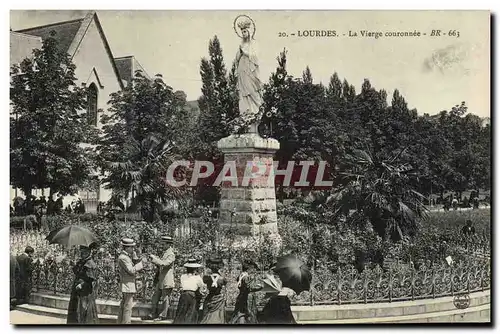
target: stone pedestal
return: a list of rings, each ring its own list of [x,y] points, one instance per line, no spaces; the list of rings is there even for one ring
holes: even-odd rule
[[[256,133],[248,133],[240,135],[234,135],[221,139],[218,143],[218,147],[224,154],[225,166],[236,166],[231,171],[237,170],[237,181],[223,181],[221,185],[220,216],[221,224],[232,227],[239,236],[257,236],[269,233],[278,234],[277,225],[276,200],[274,184],[273,161],[274,154],[279,148],[279,142],[274,139],[264,139]],[[261,167],[259,175],[254,178],[249,177],[253,164],[253,172],[258,175],[259,165],[266,168]]]

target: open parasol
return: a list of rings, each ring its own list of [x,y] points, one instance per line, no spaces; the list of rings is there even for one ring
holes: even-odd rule
[[[282,257],[278,259],[276,266],[274,270],[279,276],[283,287],[287,287],[293,290],[299,295],[302,291],[308,291],[310,288],[310,284],[312,279],[312,275],[306,265],[294,255],[290,254]]]
[[[87,229],[77,225],[69,225],[62,228],[51,231],[45,239],[49,241],[49,244],[58,244],[63,245],[68,247],[77,246],[89,246],[97,241],[97,240],[93,233]]]

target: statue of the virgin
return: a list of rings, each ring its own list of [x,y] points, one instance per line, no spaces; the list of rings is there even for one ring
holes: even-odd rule
[[[240,16],[241,20],[236,23],[241,33],[237,35],[242,39],[236,56],[237,74],[237,86],[239,94],[239,105],[240,117],[243,123],[251,125],[247,132],[253,133],[257,133],[258,118],[260,106],[262,105],[262,101],[261,82],[259,76],[259,67],[255,43],[253,36],[255,32],[255,26],[252,20],[245,16]],[[253,24],[253,31],[251,34],[251,30]]]

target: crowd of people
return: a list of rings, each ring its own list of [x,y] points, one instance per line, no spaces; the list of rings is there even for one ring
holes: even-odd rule
[[[237,281],[239,292],[232,315],[226,318],[226,286],[228,282],[224,275],[224,260],[215,257],[207,260],[204,266],[195,259],[189,259],[183,266],[184,273],[180,277],[180,295],[173,320],[173,324],[218,324],[295,323],[291,310],[290,298],[294,295],[294,291],[288,288],[279,286],[271,292],[265,290],[265,285],[258,274],[259,266],[249,259],[242,261],[242,269]],[[122,249],[117,259],[121,300],[117,322],[123,324],[131,324],[135,295],[142,289],[138,285],[140,281],[136,279],[148,261],[157,267],[154,284],[151,313],[142,319],[159,321],[167,319],[173,291],[175,287],[174,274],[176,256],[174,252],[172,237],[162,236],[159,242],[160,257],[152,253],[139,259],[135,251],[136,244],[133,239],[125,238],[121,240]],[[94,243],[88,246],[80,246],[80,255],[73,267],[74,278],[71,288],[67,316],[67,324],[99,324],[96,298],[97,266],[93,258],[98,245]],[[11,254],[11,309],[17,305],[29,302],[31,287],[34,248],[28,246],[23,254],[16,257]],[[267,292],[268,302],[262,312],[258,312],[256,295],[258,291]],[[273,275],[271,270],[267,275]]]
[[[258,313],[255,293],[265,288],[257,276],[258,265],[249,259],[242,262],[242,271],[238,279],[239,293],[232,316],[226,320],[226,295],[225,288],[228,280],[224,277],[224,263],[222,259],[214,257],[207,260],[204,268],[196,259],[189,259],[183,266],[185,272],[180,276],[180,285],[181,291],[173,320],[173,324],[221,324],[230,323],[234,324],[261,323],[295,323],[291,310],[290,297],[295,293],[289,288],[282,288],[271,296],[262,312]],[[122,297],[118,319],[118,324],[131,324],[132,309],[134,304],[133,299],[138,290],[135,277],[144,267],[144,262],[150,261],[157,266],[156,276],[154,280],[155,290],[152,300],[152,312],[143,320],[166,320],[171,302],[172,291],[175,287],[174,277],[175,255],[173,248],[173,238],[164,235],[160,240],[162,256],[150,255],[141,259],[137,258],[134,248],[136,245],[133,239],[122,239],[123,250],[118,258],[118,264]],[[90,322],[95,324],[96,318]]]
[[[184,273],[180,277],[180,295],[173,320],[173,324],[246,324],[269,323],[291,324],[295,323],[291,310],[290,298],[296,293],[290,289],[277,284],[275,289],[266,289],[266,281],[261,278],[259,266],[249,258],[241,262],[241,272],[237,280],[237,286],[239,290],[232,315],[226,318],[226,286],[228,282],[224,274],[224,261],[218,257],[208,258],[204,266],[195,259],[189,259],[183,266]],[[136,244],[133,239],[125,238],[121,240],[122,249],[117,259],[121,300],[117,322],[121,324],[131,324],[134,297],[141,289],[139,285],[141,281],[137,279],[144,267],[146,262],[150,262],[156,266],[151,313],[142,319],[159,321],[167,319],[172,300],[172,292],[176,287],[174,275],[176,260],[176,255],[173,248],[173,238],[169,236],[161,236],[158,245],[159,256],[152,254],[144,255],[139,259],[135,250]],[[67,319],[67,324],[95,324],[99,322],[96,301],[97,266],[93,259],[98,244],[94,243],[88,246],[80,246],[80,255],[73,267],[74,279],[71,288]],[[10,255],[11,277],[11,308],[17,305],[29,302],[32,278],[34,249],[28,245],[23,254],[16,256]],[[471,237],[475,235],[475,227],[470,219],[460,230],[464,237]],[[257,292],[266,293],[267,303],[260,313],[257,309]],[[273,281],[277,278],[271,267],[266,275]]]
[[[23,226],[10,226],[17,228],[43,230],[48,231],[47,220],[47,216],[59,215],[64,212],[69,213],[77,213],[81,214],[85,213],[85,206],[81,198],[77,197],[68,205],[63,210],[63,196],[59,195],[55,201],[52,195],[47,199],[43,195],[38,198],[30,194],[28,197],[24,198],[18,196],[14,198],[13,203],[10,207],[10,216],[24,217]]]
[[[479,209],[480,205],[482,204],[486,205],[490,205],[491,199],[488,195],[481,199],[478,191],[472,191],[469,196],[470,197],[464,196],[460,196],[460,194],[452,194],[439,201],[442,203],[444,211],[448,211],[451,209],[456,210],[459,208],[466,208]]]

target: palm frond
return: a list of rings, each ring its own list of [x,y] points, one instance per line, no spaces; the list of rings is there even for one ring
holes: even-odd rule
[[[367,153],[367,151],[357,149],[353,149],[354,156],[358,163],[364,164],[373,165],[373,160],[369,153]]]

